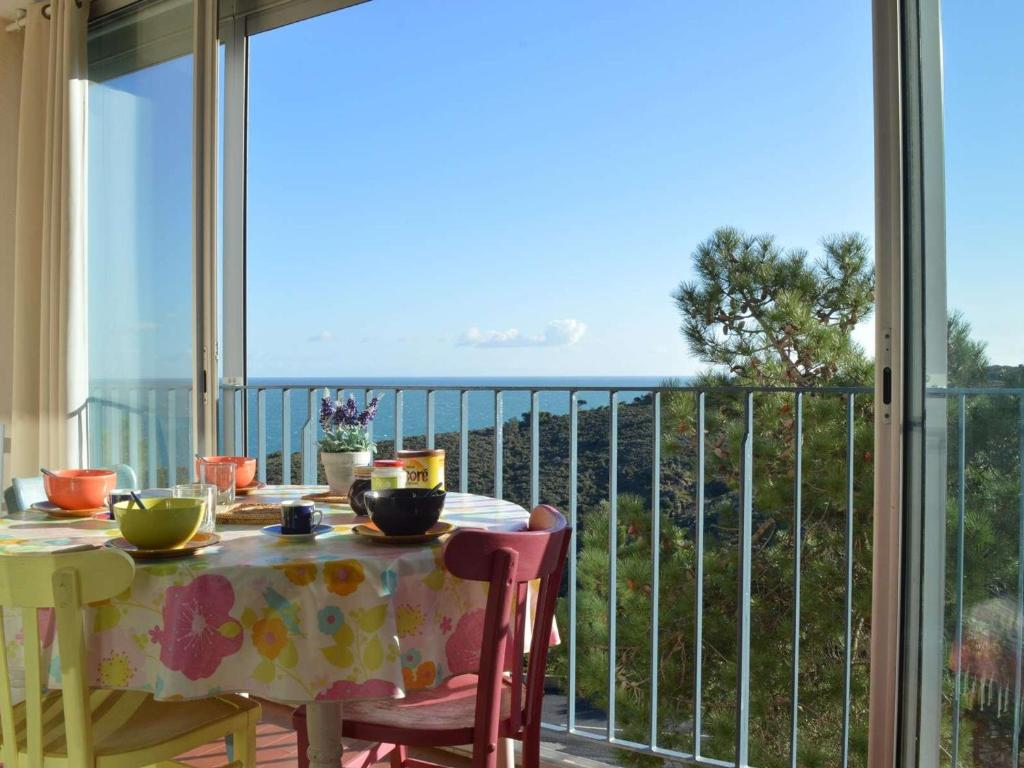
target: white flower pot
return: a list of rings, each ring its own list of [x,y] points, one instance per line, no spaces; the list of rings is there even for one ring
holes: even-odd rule
[[[336,453],[320,452],[320,459],[325,471],[326,478],[332,494],[342,495],[347,494],[354,480],[354,467],[359,466],[367,466],[371,464],[372,456],[371,451],[362,451],[360,452],[346,452]]]

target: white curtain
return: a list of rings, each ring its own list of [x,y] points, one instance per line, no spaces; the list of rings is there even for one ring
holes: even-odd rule
[[[85,202],[87,65],[86,48],[88,0],[53,0],[47,5],[35,2],[28,8],[23,54],[19,122],[15,229],[11,449],[12,476],[35,476],[40,466],[63,467],[83,466],[86,459],[85,425],[88,388],[86,250]]]

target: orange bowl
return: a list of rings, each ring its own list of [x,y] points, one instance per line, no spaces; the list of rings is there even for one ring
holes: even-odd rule
[[[79,510],[100,508],[105,506],[107,497],[116,484],[116,475],[114,471],[95,469],[66,469],[53,472],[57,477],[43,475],[44,490],[50,502],[66,510]]]
[[[253,483],[255,479],[257,464],[256,459],[242,456],[205,456],[202,461],[211,464],[231,463],[235,465],[235,489],[243,488]],[[195,461],[196,471],[196,476],[199,477],[199,459]],[[227,488],[221,488],[222,492]]]

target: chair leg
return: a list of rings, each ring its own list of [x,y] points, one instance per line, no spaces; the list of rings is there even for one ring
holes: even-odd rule
[[[256,747],[256,735],[257,719],[254,713],[250,713],[247,719],[247,727],[243,730],[236,731],[232,735],[234,759],[241,762],[243,768],[257,768]]]
[[[395,745],[394,749],[391,754],[390,759],[392,768],[404,768],[407,757],[407,748],[403,745]]]
[[[521,760],[522,768],[540,768],[540,743],[539,736],[532,736],[528,733],[522,741],[521,756]]]

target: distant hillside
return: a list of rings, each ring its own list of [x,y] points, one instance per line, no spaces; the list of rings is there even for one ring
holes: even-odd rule
[[[650,397],[619,405],[618,434],[618,490],[620,494],[636,494],[649,503],[651,498],[653,430]],[[602,407],[579,411],[578,436],[578,502],[580,513],[592,509],[608,498],[609,470],[609,408]],[[540,500],[566,510],[569,504],[570,416],[540,414]],[[527,414],[504,423],[503,497],[526,506],[530,500],[530,422]],[[661,508],[680,521],[692,517],[692,458],[686,450],[683,456],[661,454]],[[492,495],[494,491],[494,428],[486,428],[469,432],[469,492]],[[458,488],[459,474],[459,433],[441,433],[435,437],[436,447],[446,449],[446,483],[451,488]],[[281,482],[280,453],[267,456],[268,482]],[[378,442],[378,457],[393,456],[393,442]],[[292,478],[301,478],[300,454],[294,453],[292,457]],[[404,448],[424,447],[423,436],[405,439]],[[319,467],[319,482],[324,483],[323,469]]]

